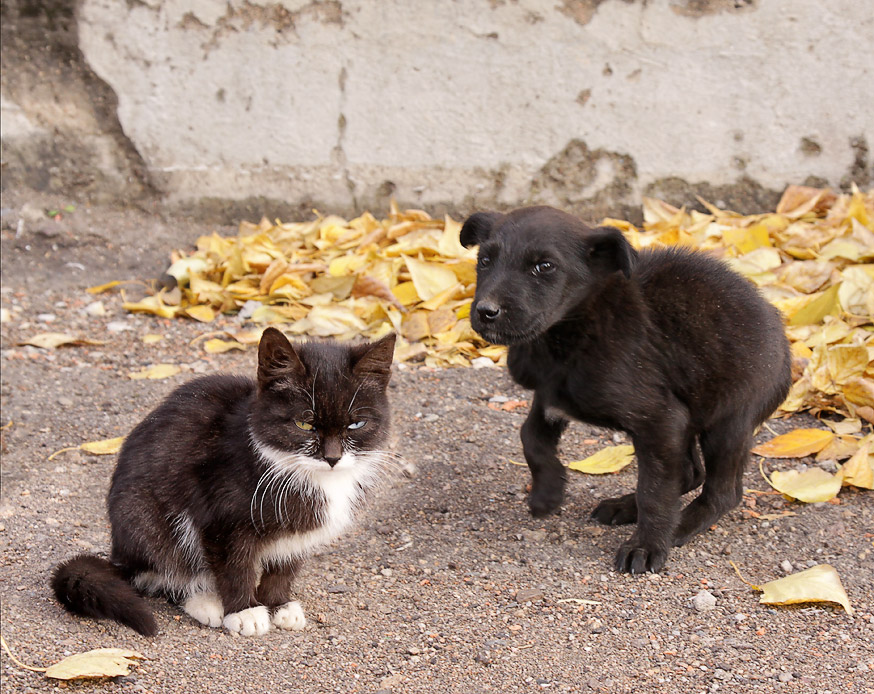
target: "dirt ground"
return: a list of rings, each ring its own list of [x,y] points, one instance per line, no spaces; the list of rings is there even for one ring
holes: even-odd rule
[[[491,399],[530,400],[501,369],[435,370],[414,365],[396,369],[392,385],[394,448],[418,469],[414,477],[393,479],[371,502],[354,531],[308,562],[295,588],[310,621],[305,631],[244,638],[199,625],[168,603],[152,600],[161,634],[149,640],[115,624],[71,617],[50,597],[47,582],[54,565],[77,551],[107,551],[109,536],[103,503],[115,456],[91,456],[75,450],[48,457],[63,447],[124,434],[173,388],[195,374],[222,371],[254,374],[255,350],[208,356],[194,339],[217,326],[125,314],[118,294],[94,298],[83,289],[111,279],[153,279],[164,269],[170,248],[186,246],[215,227],[161,217],[157,208],[106,209],[81,206],[58,221],[43,218],[38,210],[62,208],[71,201],[12,191],[2,199],[2,494],[0,498],[0,595],[3,637],[19,659],[38,667],[95,647],[131,648],[147,656],[128,676],[106,682],[61,684],[20,668],[3,652],[0,668],[3,692],[83,691],[142,692],[323,692],[475,694],[497,692],[761,692],[843,694],[874,692],[874,495],[844,489],[836,503],[799,505],[769,492],[755,464],[749,464],[743,504],[685,547],[673,550],[663,574],[632,577],[611,571],[613,554],[630,529],[600,527],[587,518],[598,499],[632,489],[635,466],[600,478],[573,473],[561,514],[535,521],[524,505],[528,470],[511,462],[522,460],[518,432],[527,408],[505,411],[488,407]],[[751,582],[761,583],[806,567],[827,562],[837,569],[856,611],[853,617],[833,605],[766,606],[728,563],[733,560]],[[562,442],[564,459],[580,458],[613,441],[613,433],[573,424]],[[68,332],[107,343],[45,351],[18,343],[46,331]],[[182,366],[183,372],[167,380],[133,381],[126,374],[162,361]],[[807,417],[769,423],[774,432],[814,423]],[[704,589],[716,599],[712,609],[697,609],[691,600]],[[103,300],[105,316],[85,311],[96,299]],[[140,338],[149,333],[164,335],[158,344],[145,345]],[[799,461],[766,461],[770,467],[794,467]]]

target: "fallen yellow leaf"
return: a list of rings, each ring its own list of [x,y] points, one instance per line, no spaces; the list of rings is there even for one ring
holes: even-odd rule
[[[236,341],[228,341],[214,338],[207,340],[204,344],[204,350],[208,353],[213,354],[224,353],[235,349],[242,350],[246,350],[246,346]]]
[[[602,474],[616,472],[624,468],[632,462],[634,455],[634,449],[632,445],[619,445],[604,448],[592,455],[584,459],[568,463],[567,468],[588,474]]]
[[[216,313],[210,306],[204,305],[197,305],[195,306],[190,306],[185,309],[185,314],[194,319],[201,322],[210,322],[215,319]]]
[[[90,287],[86,289],[87,293],[96,294],[102,293],[118,285],[122,284],[122,281],[115,280],[104,284]]]
[[[799,458],[814,454],[818,452],[832,441],[834,433],[823,429],[797,429],[774,438],[753,448],[752,452],[763,457],[776,458]]]
[[[130,666],[134,664],[134,659],[146,659],[143,655],[135,651],[115,648],[101,648],[78,654],[71,655],[46,669],[46,676],[54,679],[65,680],[118,677],[128,675]]]
[[[132,372],[128,374],[128,377],[133,380],[151,379],[155,380],[167,378],[177,374],[182,370],[176,365],[164,363],[155,365],[145,368],[138,372]]]
[[[842,486],[841,474],[833,475],[818,467],[813,467],[802,472],[794,470],[772,472],[769,479],[766,475],[766,479],[771,486],[785,496],[806,503],[814,503],[828,501],[836,497]]]
[[[105,342],[86,338],[80,338],[64,333],[48,332],[50,333],[41,333],[17,344],[24,345],[28,345],[44,349],[54,349],[62,346],[66,346],[70,345],[75,346],[98,345],[106,344]]]
[[[117,437],[108,439],[83,443],[78,447],[82,450],[93,455],[108,455],[118,453],[124,441],[125,437]]]
[[[852,457],[844,463],[837,475],[841,478],[844,485],[850,485],[867,489],[874,489],[874,454],[871,450],[873,437],[869,436]]]
[[[454,272],[436,263],[422,261],[404,256],[405,262],[418,295],[423,301],[427,301],[456,285],[457,279]]]
[[[785,605],[814,602],[831,602],[840,604],[850,616],[854,613],[836,570],[831,565],[823,564],[764,584],[758,587],[752,586],[762,592],[760,603],[776,605]]]
[[[145,344],[154,344],[164,339],[164,336],[159,334],[144,334],[141,341]]]

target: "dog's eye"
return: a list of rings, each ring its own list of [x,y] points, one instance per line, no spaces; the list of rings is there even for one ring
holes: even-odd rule
[[[552,262],[546,261],[537,263],[534,267],[535,274],[546,274],[551,272],[555,270],[556,266]]]
[[[479,267],[484,268],[489,266],[492,260],[487,256],[480,255],[478,258],[478,263]]]

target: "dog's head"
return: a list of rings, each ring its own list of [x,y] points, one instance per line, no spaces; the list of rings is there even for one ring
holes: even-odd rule
[[[618,229],[611,227],[591,228],[576,218],[553,208],[540,206],[519,209],[507,214],[480,212],[469,217],[461,228],[460,241],[466,247],[478,245],[477,288],[471,311],[471,322],[474,329],[490,342],[509,345],[533,339],[573,313],[573,309],[601,287],[606,279],[615,273],[630,277],[638,255]]]

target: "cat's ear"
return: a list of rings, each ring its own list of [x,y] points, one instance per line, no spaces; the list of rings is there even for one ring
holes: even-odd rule
[[[259,344],[257,373],[259,386],[263,388],[281,379],[302,379],[306,374],[305,367],[295,351],[292,345],[283,333],[276,328],[268,327],[263,333]]]
[[[383,388],[387,386],[390,377],[396,337],[393,332],[375,342],[355,346],[352,353],[353,373],[361,379],[372,379],[379,383]]]

